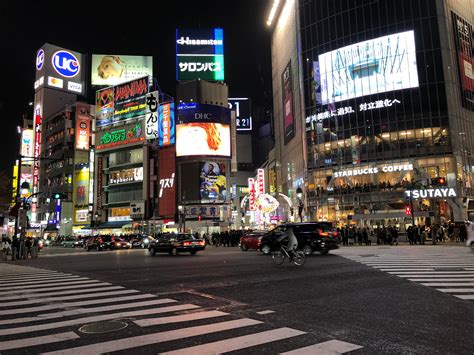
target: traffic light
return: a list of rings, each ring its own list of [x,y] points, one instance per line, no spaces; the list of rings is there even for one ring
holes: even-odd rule
[[[439,177],[431,179],[431,182],[432,186],[446,186],[447,183],[445,178],[443,177]]]
[[[413,213],[412,212],[411,206],[406,206],[405,209],[405,214],[409,216]]]
[[[53,199],[57,200],[66,199],[67,197],[67,195],[62,193],[54,193],[52,197]]]

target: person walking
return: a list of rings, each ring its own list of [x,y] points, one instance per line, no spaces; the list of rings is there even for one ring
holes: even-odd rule
[[[362,234],[364,243],[367,247],[369,244],[369,236],[368,232],[366,228],[364,228]]]
[[[31,250],[32,250],[31,254],[32,258],[38,258],[38,253],[39,243],[38,238],[34,237],[32,241],[32,245]]]
[[[341,229],[341,234],[343,245],[344,246],[348,246],[348,231],[347,226],[342,228]]]
[[[394,245],[394,244],[398,246],[398,235],[399,237],[398,231],[396,227],[395,226],[392,230],[392,244],[390,245]]]

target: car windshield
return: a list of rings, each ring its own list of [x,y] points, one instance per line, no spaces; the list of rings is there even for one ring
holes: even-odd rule
[[[181,234],[177,236],[177,240],[179,241],[188,240],[195,240],[195,237],[193,235],[187,234]]]

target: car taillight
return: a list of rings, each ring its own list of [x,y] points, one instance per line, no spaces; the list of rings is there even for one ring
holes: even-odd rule
[[[184,241],[183,246],[189,246],[193,244],[190,242],[185,242]]]
[[[202,246],[205,245],[205,241],[199,241],[198,244]]]
[[[318,232],[320,236],[329,236],[329,233],[323,231],[322,229],[318,229]]]

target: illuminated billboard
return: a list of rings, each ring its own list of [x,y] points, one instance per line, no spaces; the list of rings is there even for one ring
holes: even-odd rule
[[[282,100],[284,131],[284,144],[286,145],[295,135],[294,103],[293,96],[294,96],[293,89],[293,81],[291,65],[291,60],[290,60],[284,70],[281,77],[282,87]]]
[[[135,80],[116,86],[103,89],[96,92],[96,126],[100,127],[121,121],[125,121],[140,116],[145,115],[146,111],[146,95],[148,92],[149,79],[148,77]]]
[[[34,155],[34,144],[33,146],[34,137],[33,130],[31,129],[24,129],[21,134],[21,153],[22,157],[27,157],[32,158]],[[29,159],[25,159],[27,160],[22,160],[22,165],[31,165],[33,160]]]
[[[142,122],[139,122],[126,125],[119,128],[109,130],[105,131],[101,131],[96,134],[96,150],[98,151],[108,149],[114,149],[122,147],[128,145],[132,144],[136,144],[144,141],[145,139],[143,124]]]
[[[176,34],[176,61],[177,81],[199,79],[220,81],[224,81],[224,48],[223,29],[219,28],[213,29],[177,29]]]
[[[149,56],[110,55],[100,55],[92,54],[91,84],[95,86],[110,86],[117,85],[136,79],[147,76],[153,77],[153,57]]]
[[[229,98],[228,101],[229,107],[231,110],[235,110],[236,114],[236,131],[251,131],[252,129],[251,99],[247,98]]]
[[[159,108],[158,135],[159,146],[164,147],[175,144],[175,138],[176,134],[175,129],[175,105],[173,102],[161,104]]]
[[[319,68],[321,84],[321,103],[326,104],[364,96],[396,90],[418,87],[419,85],[417,69],[414,31],[406,31],[361,42],[319,55]]]
[[[176,168],[175,159],[175,147],[167,147],[160,150],[158,160],[158,173],[159,183],[158,190],[159,188],[158,197],[158,215],[162,218],[174,218],[176,211],[176,187],[175,172]]]
[[[81,213],[80,211],[88,210],[89,198],[89,181],[90,175],[89,168],[85,167],[74,171],[74,191],[73,195],[74,215],[74,223],[79,223],[87,221],[87,217],[84,218],[84,212]]]
[[[176,153],[178,157],[187,156],[196,156],[201,155],[230,157],[231,153],[230,130],[230,109],[221,106],[192,103],[180,104],[178,107],[178,116],[176,128]]]
[[[202,202],[225,202],[226,198],[226,169],[225,163],[221,163],[211,161],[207,162],[201,163],[200,172],[200,198]]]
[[[76,115],[75,120],[76,118],[75,133],[75,145],[76,149],[89,150],[89,143],[91,130],[90,105],[82,103],[77,103],[76,108]]]

